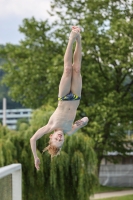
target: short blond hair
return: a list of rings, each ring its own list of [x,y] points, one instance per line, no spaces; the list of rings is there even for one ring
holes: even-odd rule
[[[51,141],[49,141],[49,145],[43,149],[43,154],[45,151],[49,151],[47,152],[51,155],[51,159],[55,156],[60,155],[61,148],[59,147],[55,147],[57,146],[52,145]]]

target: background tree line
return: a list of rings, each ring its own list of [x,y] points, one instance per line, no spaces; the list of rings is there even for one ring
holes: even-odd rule
[[[4,64],[5,60],[1,58],[0,59],[0,109],[2,109],[3,102],[3,98],[6,98],[7,102],[7,108],[10,109],[17,108],[21,108],[22,106],[21,104],[16,102],[12,100],[10,96],[8,95],[9,91],[9,87],[8,87],[4,84],[2,83],[2,79],[4,75],[4,71],[3,71],[1,66]],[[0,49],[4,48],[4,45],[0,45]]]
[[[24,19],[19,31],[25,35],[25,39],[18,45],[7,44],[4,49],[0,49],[0,56],[8,61],[1,67],[5,71],[4,82],[10,89],[10,93],[13,99],[20,102],[25,106],[37,109],[42,105],[51,105],[55,108],[57,104],[58,86],[63,68],[63,57],[68,39],[71,25],[80,25],[82,28],[82,44],[83,48],[82,69],[83,84],[82,99],[77,115],[77,120],[85,115],[89,117],[89,124],[84,130],[84,134],[94,141],[94,150],[98,160],[97,169],[99,169],[101,159],[105,157],[107,152],[116,151],[126,157],[126,152],[132,151],[132,149],[127,148],[129,143],[133,144],[131,140],[127,141],[126,130],[133,130],[132,126],[133,112],[133,51],[133,22],[132,13],[133,3],[127,0],[123,1],[119,0],[105,0],[101,1],[97,0],[86,0],[82,1],[58,0],[60,1],[52,0],[51,7],[50,16],[58,15],[58,21],[54,21],[51,25],[48,20],[44,21],[37,21],[33,18],[29,19]],[[90,156],[85,158],[89,160]]]

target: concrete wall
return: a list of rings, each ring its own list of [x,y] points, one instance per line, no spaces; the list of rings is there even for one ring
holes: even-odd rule
[[[133,165],[131,164],[127,164],[129,165],[101,165],[100,170],[99,178],[100,182],[101,185],[108,186],[126,187],[133,187]]]

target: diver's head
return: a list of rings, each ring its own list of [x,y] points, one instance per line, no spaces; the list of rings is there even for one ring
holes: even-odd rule
[[[43,152],[48,151],[48,152],[51,156],[51,158],[60,154],[61,148],[64,142],[64,135],[62,130],[58,129],[56,129],[53,134],[50,135],[49,145],[43,150]]]

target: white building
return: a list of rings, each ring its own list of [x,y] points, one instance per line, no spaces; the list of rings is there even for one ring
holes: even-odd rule
[[[32,110],[33,109],[6,109],[5,112],[5,114],[3,110],[0,110],[0,121],[10,129],[16,129],[17,120],[23,118],[25,118],[29,120],[31,118]],[[4,119],[4,124],[3,122]]]

